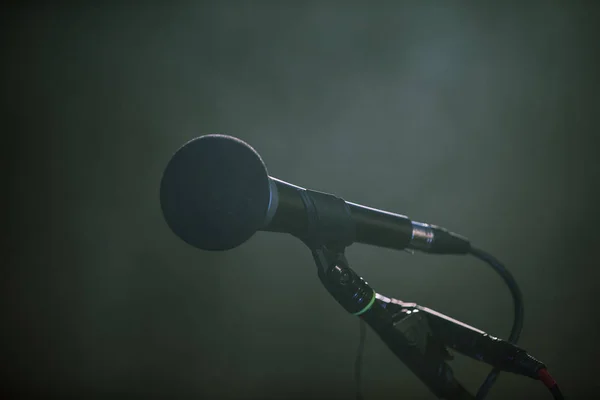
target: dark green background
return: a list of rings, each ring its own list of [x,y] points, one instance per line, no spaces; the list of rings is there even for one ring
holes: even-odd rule
[[[508,264],[522,288],[527,309],[521,345],[546,362],[570,399],[584,399],[599,386],[595,371],[599,352],[597,337],[598,235],[595,190],[600,182],[594,147],[599,101],[597,11],[592,2],[487,2],[480,4],[433,2],[237,2],[144,3],[15,7],[3,15],[3,88],[6,95],[3,180],[8,206],[2,277],[1,376],[4,390],[18,398],[30,393],[62,398],[351,399],[354,393],[353,366],[358,337],[358,321],[344,312],[320,285],[310,254],[299,241],[285,235],[259,233],[243,246],[226,253],[207,253],[189,247],[170,232],[161,216],[157,193],[162,171],[172,153],[185,141],[206,133],[226,133],[247,140],[263,157],[272,175],[296,184],[337,194],[348,200],[401,213],[458,231]],[[347,251],[350,262],[380,293],[423,304],[501,337],[507,337],[512,318],[509,292],[489,268],[471,258],[416,255],[355,245]],[[364,399],[430,399],[434,396],[370,333],[364,359]],[[527,378],[503,374],[489,399],[549,399],[543,386]],[[459,357],[453,364],[456,375],[474,392],[489,367]]]

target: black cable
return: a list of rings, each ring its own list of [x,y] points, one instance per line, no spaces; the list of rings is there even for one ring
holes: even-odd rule
[[[357,351],[357,356],[355,362],[355,369],[356,391],[357,389],[356,398],[358,400],[363,400],[361,384],[362,365],[362,361],[364,349],[366,338],[366,324],[362,318],[359,318],[359,328],[360,334],[359,345]]]
[[[549,389],[552,394],[554,399],[557,400],[564,400],[564,397],[559,388],[557,384]]]
[[[470,254],[479,259],[489,264],[502,278],[509,288],[513,299],[514,309],[514,318],[512,327],[508,341],[513,344],[517,342],[521,332],[523,324],[524,306],[521,292],[513,276],[499,261],[489,254],[479,249],[471,247]],[[489,374],[479,389],[476,396],[476,400],[483,400],[495,382],[500,372],[501,371],[495,367]]]

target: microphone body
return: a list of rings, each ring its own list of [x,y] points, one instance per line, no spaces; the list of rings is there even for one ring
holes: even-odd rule
[[[327,235],[324,225],[331,231],[329,235],[339,243],[347,246],[355,242],[393,249],[411,249],[440,254],[467,254],[470,249],[470,242],[463,237],[436,226],[415,222],[405,216],[345,201],[337,196],[302,188],[270,176],[261,158],[253,148],[241,140],[226,135],[206,135],[188,142],[175,153],[166,168],[161,183],[161,205],[166,221],[174,232],[187,243],[204,250],[227,250],[242,244],[258,231],[289,233],[305,241],[312,235]],[[312,230],[307,218],[307,205],[312,205],[319,218],[319,231]]]
[[[405,216],[349,202],[330,194],[309,190],[286,182],[276,178],[270,177],[271,200],[268,213],[272,218],[266,219],[264,227],[260,230],[273,232],[288,233],[298,237],[303,237],[308,230],[305,205],[301,198],[301,192],[306,192],[311,197],[319,196],[321,203],[325,203],[325,197],[343,202],[352,221],[354,232],[354,242],[399,250],[406,249],[414,249],[429,253],[446,254],[467,254],[470,248],[470,242],[465,238],[435,225],[430,225],[413,221]]]

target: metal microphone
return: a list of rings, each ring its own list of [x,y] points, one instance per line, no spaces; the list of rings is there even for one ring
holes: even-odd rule
[[[343,241],[346,246],[354,242],[394,249],[413,249],[436,254],[467,254],[470,249],[470,242],[463,237],[437,226],[413,221],[405,216],[345,201],[337,196],[300,187],[270,176],[260,156],[251,146],[239,139],[224,135],[206,135],[189,141],[173,155],[164,172],[161,183],[160,196],[162,210],[169,227],[184,241],[200,249],[215,251],[226,250],[239,246],[260,230],[265,231],[288,233],[300,238],[327,235],[327,225],[339,233],[339,224],[344,224],[345,238],[335,237],[336,242]],[[307,206],[318,203],[320,232],[312,232],[306,218]]]

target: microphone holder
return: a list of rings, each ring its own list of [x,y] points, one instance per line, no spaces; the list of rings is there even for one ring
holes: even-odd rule
[[[348,205],[341,199],[333,195],[309,190],[301,190],[300,195],[305,208],[307,219],[306,230],[292,233],[309,246],[318,270],[318,276],[325,288],[346,311],[361,318],[374,330],[390,349],[438,398],[452,400],[471,400],[475,399],[454,377],[452,369],[446,362],[452,358],[446,348],[443,338],[449,336],[459,339],[462,334],[452,329],[455,324],[435,324],[431,313],[413,303],[405,303],[379,295],[357,274],[350,268],[344,253],[345,248],[354,241],[354,227]]]
[[[446,362],[452,359],[446,348],[443,337],[448,335],[441,330],[449,328],[432,322],[432,315],[413,303],[406,303],[377,294],[364,280],[349,267],[343,251],[332,251],[324,247],[311,250],[318,269],[318,276],[327,290],[346,311],[363,319],[379,336],[394,354],[440,399],[457,400],[476,399],[454,377],[452,369]]]
[[[307,218],[305,226],[292,234],[304,242],[311,251],[318,270],[318,276],[327,290],[346,311],[361,318],[373,329],[392,351],[438,398],[452,400],[476,399],[454,377],[453,372],[446,362],[452,359],[448,347],[481,362],[489,364],[500,370],[507,371],[537,379],[540,369],[545,368],[544,364],[534,358],[518,347],[435,311],[412,303],[407,303],[378,294],[357,274],[350,268],[344,253],[345,248],[354,242],[355,228],[350,208],[344,200],[330,194],[303,189],[299,191]]]

